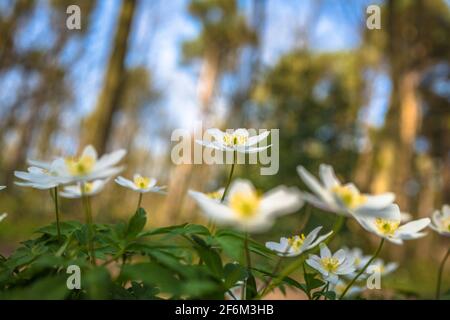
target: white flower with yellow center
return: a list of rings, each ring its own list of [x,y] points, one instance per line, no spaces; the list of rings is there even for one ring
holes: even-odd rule
[[[302,193],[302,196],[305,201],[323,210],[328,211],[347,216],[367,216],[389,218],[391,213],[389,210],[384,210],[394,201],[395,197],[393,193],[386,193],[378,195],[361,194],[354,184],[349,183],[342,185],[335,175],[333,168],[328,165],[320,164],[319,173],[321,179],[321,183],[302,166],[297,167],[297,170],[304,183],[309,187],[314,194],[306,193]]]
[[[206,130],[206,133],[210,135],[213,139],[212,141],[200,140],[196,140],[196,143],[200,144],[206,147],[215,149],[223,151],[234,151],[242,153],[254,153],[262,151],[267,149],[272,145],[260,147],[255,147],[258,143],[266,138],[270,133],[270,131],[265,131],[258,135],[250,136],[247,129],[238,129],[231,132],[224,132],[216,128]]]
[[[97,194],[102,191],[108,180],[95,180],[91,182],[80,182],[75,185],[67,186],[64,187],[63,191],[60,192],[60,195],[65,198],[73,198],[71,199],[81,198],[83,195],[88,196],[93,196]]]
[[[292,257],[297,256],[308,250],[312,249],[331,235],[332,231],[324,235],[317,237],[319,233],[323,226],[319,226],[313,230],[306,236],[303,234],[294,236],[289,238],[283,237],[281,238],[279,243],[277,242],[266,242],[266,247],[276,252],[279,256]]]
[[[449,236],[450,238],[450,206],[448,205],[444,205],[441,211],[437,210],[433,213],[432,218],[432,223],[430,224],[430,228],[431,228],[440,234],[445,236]]]
[[[30,187],[42,190],[51,189],[63,184],[70,182],[72,180],[68,177],[62,177],[59,170],[60,162],[56,160],[50,163],[37,162],[30,160],[29,162],[33,164],[38,164],[43,167],[32,166],[28,168],[26,172],[22,171],[15,171],[14,174],[17,178],[24,180],[22,181],[15,182],[16,185],[24,187]]]
[[[358,217],[356,218],[363,228],[395,244],[402,244],[404,240],[416,239],[425,236],[427,233],[419,232],[430,224],[430,219],[426,218],[415,220],[402,225],[401,224],[401,213],[399,207],[396,205],[391,205],[390,210],[392,213],[392,217],[388,219],[369,217]]]
[[[339,250],[332,255],[328,247],[324,243],[320,243],[320,257],[316,255],[310,255],[306,262],[310,266],[322,274],[323,278],[327,281],[333,284],[337,283],[339,279],[339,276],[353,273],[355,270],[354,264],[354,260],[345,253],[347,252],[343,249]]]
[[[378,272],[381,276],[385,276],[393,272],[398,268],[398,263],[394,262],[385,263],[382,259],[378,258],[370,264],[366,272],[369,275],[375,273],[373,272]]]
[[[257,193],[250,181],[238,179],[231,184],[229,191],[223,203],[214,198],[210,197],[206,194],[190,190],[189,194],[197,203],[207,217],[220,224],[231,225],[241,230],[252,232],[258,232],[267,230],[271,227],[276,217],[282,215],[292,213],[298,210],[303,203],[296,188],[288,188],[284,186],[280,186],[262,195]]]
[[[154,178],[146,177],[136,173],[133,177],[133,180],[129,180],[121,176],[115,179],[116,183],[122,186],[141,193],[153,192],[157,193],[161,193],[161,190],[165,189],[165,186],[156,186],[157,180]]]
[[[85,147],[82,153],[78,158],[74,157],[60,158],[55,161],[55,169],[58,175],[59,176],[64,179],[70,179],[71,182],[83,182],[101,179],[109,178],[119,173],[124,168],[115,166],[125,157],[126,151],[122,149],[108,154],[106,154],[99,158],[97,156],[97,152],[93,146],[90,145]]]

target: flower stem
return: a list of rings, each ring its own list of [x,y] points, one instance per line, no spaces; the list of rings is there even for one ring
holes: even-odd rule
[[[436,289],[436,300],[440,300],[440,293],[441,285],[442,275],[446,261],[450,255],[450,248],[449,248],[440,265],[438,273],[438,279]]]
[[[93,234],[92,217],[91,204],[88,196],[86,196],[85,191],[85,185],[83,182],[81,185],[82,200],[84,208],[85,213],[85,217],[86,223],[88,227],[88,249],[92,264],[96,266],[96,260],[93,241]]]
[[[226,186],[224,190],[224,192],[221,199],[221,203],[224,201],[228,191],[232,178],[234,171],[235,165],[237,161],[237,155],[236,151],[233,151],[233,162],[231,166],[231,168]]]
[[[248,233],[245,234],[244,243],[245,252],[246,258],[246,262],[247,270],[250,274],[251,266],[251,259],[249,247],[249,237]],[[246,300],[246,294],[247,280],[245,280],[242,287],[241,298],[241,300]]]
[[[139,197],[136,211],[140,209],[141,207],[142,200],[143,196],[143,193],[140,192],[139,195]]]
[[[58,186],[54,187],[54,193],[53,198],[55,206],[56,223],[57,229],[57,236],[59,242],[61,238],[60,224],[59,211],[59,203],[58,190]]]
[[[366,270],[373,261],[375,259],[376,259],[380,252],[384,243],[385,239],[383,238],[382,238],[379,245],[377,249],[371,258],[358,273],[351,281],[347,286],[340,297],[339,300],[342,300],[345,296],[347,292],[351,287],[357,280]]]

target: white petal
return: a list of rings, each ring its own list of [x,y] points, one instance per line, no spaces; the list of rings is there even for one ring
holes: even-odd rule
[[[298,191],[296,188],[288,188],[284,186],[280,186],[271,190],[263,195],[260,205],[260,209],[261,213],[265,216],[272,216],[292,213],[300,209],[303,204]]]
[[[333,232],[334,231],[330,231],[330,232],[324,235],[320,236],[312,243],[308,246],[307,250],[308,250],[316,246],[322,242],[330,236]]]
[[[189,190],[189,195],[194,199],[205,214],[209,217],[223,223],[229,223],[235,221],[236,219],[231,209],[213,199],[208,198],[207,196],[202,193],[194,191]]]
[[[322,200],[329,204],[334,202],[334,200],[331,194],[322,186],[320,184],[316,178],[307,171],[304,167],[298,165],[297,169],[298,173],[306,185]]]
[[[4,213],[0,215],[0,222],[6,218],[7,217],[7,213]]]
[[[380,218],[397,221],[401,221],[401,213],[399,208],[397,204],[392,204],[382,209],[375,209],[377,210],[362,207],[358,208],[354,211],[354,215],[360,217],[373,217]]]
[[[377,210],[382,209],[388,206],[394,202],[395,198],[395,194],[393,193],[382,193],[384,194],[374,195],[365,195],[366,197],[366,202],[360,207],[364,208]]]
[[[343,249],[341,249],[337,251],[333,254],[333,258],[337,259],[339,262],[340,263],[341,263],[346,259],[347,255],[345,250]]]
[[[249,137],[246,145],[248,146],[252,146],[258,143],[266,138],[270,133],[270,131],[266,130],[268,131],[265,131],[260,134],[255,136]]]
[[[95,160],[97,160],[97,153],[95,149],[92,145],[89,145],[85,147],[82,153],[82,157],[87,156],[93,158]]]
[[[236,151],[242,153],[246,153],[251,154],[259,152],[266,150],[272,146],[273,145],[267,145],[269,146],[257,147],[240,146],[236,146]]]
[[[316,238],[318,234],[322,228],[322,226],[319,226],[314,229],[308,234],[303,242],[303,246],[308,247]]]
[[[321,244],[320,245],[320,254],[321,258],[330,258],[332,257],[331,252],[327,246],[327,245],[323,243]]]
[[[319,168],[319,175],[321,179],[324,184],[325,188],[329,190],[334,187],[340,185],[339,181],[336,177],[333,169],[330,165],[321,164]]]
[[[424,218],[418,220],[412,221],[401,226],[397,229],[397,233],[400,235],[415,233],[427,227],[430,223],[430,219],[428,218]]]
[[[111,153],[103,155],[97,162],[94,167],[93,171],[98,171],[106,169],[119,163],[126,154],[126,150],[122,149],[121,149]]]

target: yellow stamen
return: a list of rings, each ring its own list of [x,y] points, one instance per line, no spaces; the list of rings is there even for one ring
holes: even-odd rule
[[[302,233],[299,237],[298,235],[288,238],[288,243],[290,247],[291,248],[295,251],[298,251],[302,245],[305,239],[305,235],[303,234]]]
[[[134,177],[133,181],[136,187],[141,188],[139,189],[144,189],[148,188],[150,182],[150,178],[147,177],[137,176],[135,177]]]
[[[254,192],[237,192],[232,194],[229,201],[229,205],[236,214],[243,218],[250,218],[257,214],[260,203],[260,197]]]
[[[225,134],[223,137],[223,141],[225,144],[226,145],[231,147],[234,146],[239,146],[247,144],[248,138],[246,135],[241,135],[225,133]]]
[[[67,158],[65,159],[65,163],[71,175],[77,176],[82,175],[88,174],[93,168],[95,164],[95,160],[92,156],[84,155],[77,159],[78,158]]]
[[[93,188],[93,183],[86,182],[88,183],[84,183],[84,193],[88,194],[88,193],[92,192]]]
[[[329,272],[334,272],[337,270],[339,263],[338,259],[331,257],[321,258],[321,263],[324,269],[328,271]]]
[[[400,221],[388,220],[387,220],[380,218],[376,218],[375,222],[376,226],[381,233],[385,235],[393,235],[398,228],[400,224]]]
[[[340,186],[340,185],[332,188],[332,192],[337,195],[346,207],[353,209],[363,204],[367,201],[367,197],[361,194],[356,190],[352,188],[349,186]]]

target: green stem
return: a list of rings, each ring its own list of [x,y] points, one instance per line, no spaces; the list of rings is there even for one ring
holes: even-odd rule
[[[139,196],[138,202],[137,209],[136,211],[140,209],[141,207],[141,205],[143,197],[143,192],[142,194],[140,191]]]
[[[450,248],[449,248],[440,265],[438,273],[438,278],[436,290],[436,300],[440,300],[440,294],[442,275],[446,261],[450,255]]]
[[[85,193],[85,185],[83,182],[81,185],[82,202],[84,207],[85,217],[86,223],[88,227],[88,249],[90,256],[92,265],[96,265],[96,260],[93,241],[93,236],[92,215],[91,206],[89,198]]]
[[[224,192],[221,199],[221,203],[224,201],[228,191],[229,187],[231,183],[232,178],[234,171],[235,165],[237,161],[237,155],[236,151],[233,151],[233,162],[231,166],[231,168],[226,186],[224,190]]]
[[[306,257],[305,253],[313,253],[318,252],[319,246],[306,252],[299,256],[291,263],[284,268],[280,273],[280,274],[272,283],[267,289],[265,293],[268,293],[281,283],[285,277],[289,276],[289,275],[300,267],[301,267]],[[339,215],[336,220],[332,229],[333,233],[323,242],[327,245],[338,233],[344,224],[345,216]]]
[[[373,261],[374,260],[376,259],[380,252],[384,243],[385,239],[383,238],[382,238],[379,245],[377,249],[371,258],[365,265],[351,281],[347,286],[343,292],[339,300],[342,300],[345,296],[347,292],[351,287],[357,280],[366,270]]]
[[[251,266],[251,259],[249,247],[249,236],[247,232],[245,235],[244,241],[244,245],[246,258],[246,264],[247,270],[250,274]],[[242,287],[241,298],[241,300],[246,300],[246,294],[247,280],[245,280]]]
[[[59,211],[59,203],[58,190],[58,186],[54,187],[54,193],[53,198],[55,206],[56,223],[57,229],[57,236],[59,242],[61,238],[60,224]]]

